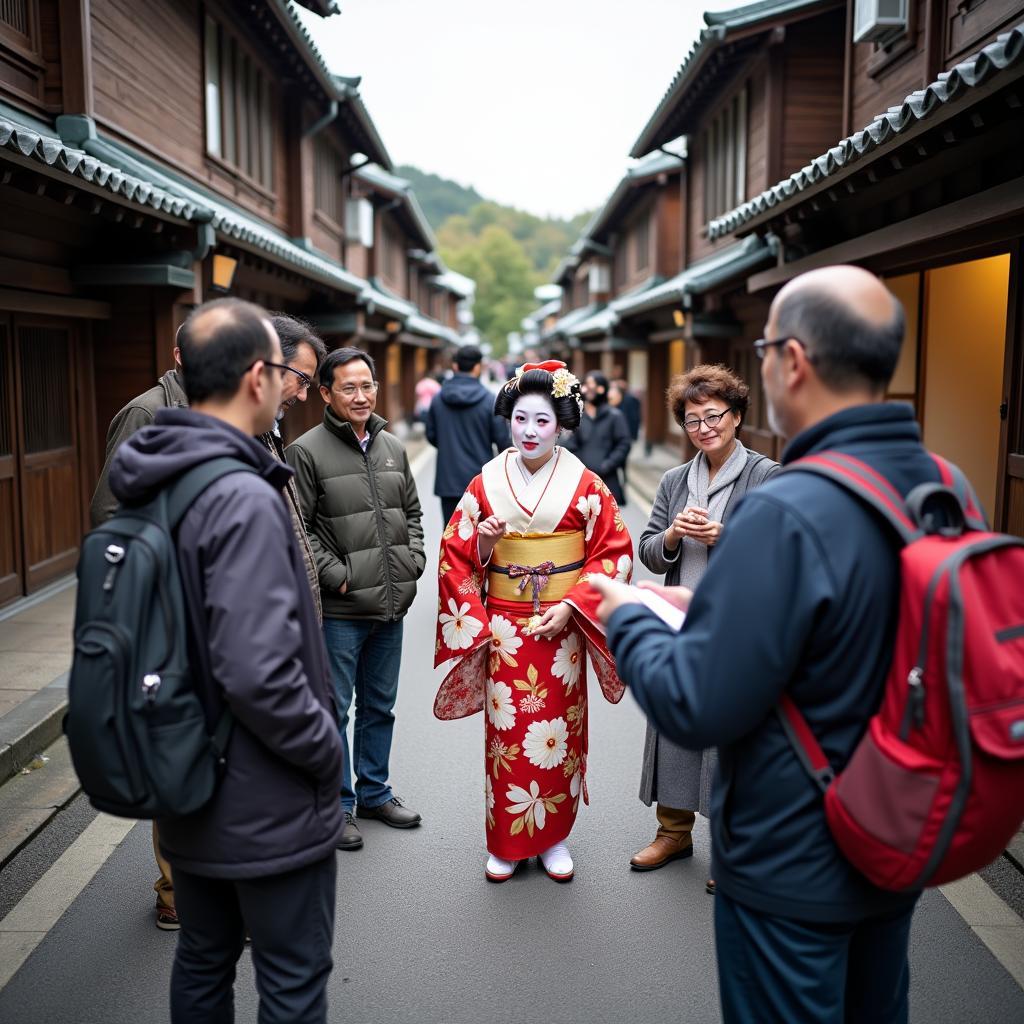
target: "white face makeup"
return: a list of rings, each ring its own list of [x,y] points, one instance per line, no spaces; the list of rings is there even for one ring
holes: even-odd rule
[[[551,405],[542,395],[528,394],[519,398],[514,407],[510,425],[513,442],[522,457],[531,461],[545,458],[552,450],[558,438],[559,428]]]

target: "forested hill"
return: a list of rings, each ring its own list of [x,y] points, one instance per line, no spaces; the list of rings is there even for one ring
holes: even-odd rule
[[[395,168],[399,175],[409,180],[427,217],[437,234],[442,257],[449,266],[477,281],[475,312],[477,328],[493,345],[496,353],[504,353],[507,333],[519,330],[521,321],[536,305],[533,294],[535,286],[549,282],[555,268],[579,234],[590,215],[587,211],[570,220],[544,218],[487,200],[472,188],[406,165]]]

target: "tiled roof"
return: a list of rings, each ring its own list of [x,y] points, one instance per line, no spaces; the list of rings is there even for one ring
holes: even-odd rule
[[[676,73],[665,95],[649,119],[630,152],[631,156],[640,157],[657,147],[660,140],[657,136],[678,100],[689,86],[704,57],[726,40],[729,33],[763,21],[767,21],[821,2],[821,0],[762,0],[736,9],[715,13],[705,12],[704,20],[707,27],[703,29]]]
[[[942,75],[930,85],[907,96],[902,104],[890,108],[863,129],[843,140],[799,171],[742,205],[709,223],[708,234],[713,239],[733,232],[754,218],[797,196],[803,191],[871,155],[889,143],[898,144],[901,136],[942,109],[958,103],[970,104],[974,90],[1024,62],[1024,23],[997,37],[996,41]]]
[[[170,193],[146,177],[134,176],[77,148],[65,144],[59,139],[42,133],[0,114],[0,148],[17,154],[101,188],[132,203],[190,221],[198,206],[186,198]]]
[[[99,137],[85,141],[85,146],[98,155],[129,170],[140,169],[151,175],[160,185],[191,203],[193,207],[206,210],[208,219],[212,212],[212,226],[218,234],[275,257],[277,261],[295,267],[308,276],[346,292],[359,293],[365,285],[364,281],[327,258],[300,246],[271,226],[244,212],[214,194],[189,183],[153,165],[141,154],[136,153],[115,140]]]
[[[437,242],[430,224],[417,199],[409,181],[393,174],[373,163],[360,166],[353,175],[371,186],[399,197],[405,206],[428,248],[432,253],[437,247]]]
[[[770,243],[756,236],[731,245],[690,266],[669,280],[645,291],[618,298],[610,304],[610,308],[620,319],[640,314],[682,301],[684,294],[700,294],[770,260],[775,254],[774,240]]]
[[[457,332],[435,320],[419,313],[415,313],[408,318],[405,326],[407,330],[423,336],[436,338],[455,345],[459,345],[459,336]]]

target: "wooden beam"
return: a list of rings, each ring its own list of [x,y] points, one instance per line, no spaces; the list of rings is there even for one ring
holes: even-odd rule
[[[112,315],[110,303],[101,301],[30,292],[0,287],[0,308],[10,312],[51,314],[92,319],[110,319]]]
[[[839,263],[857,263],[885,253],[936,240],[989,223],[1005,222],[1010,217],[1024,212],[1024,177],[1019,177],[980,194],[960,200],[825,249],[798,260],[767,269],[750,277],[746,286],[751,293],[779,285],[808,270]]]
[[[62,99],[63,113],[93,116],[93,93],[90,0],[58,0],[58,12],[60,36]]]

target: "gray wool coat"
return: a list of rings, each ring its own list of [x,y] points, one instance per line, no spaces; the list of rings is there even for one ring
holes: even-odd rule
[[[702,752],[685,750],[662,737],[648,724],[647,728],[639,794],[642,801],[649,806],[654,802],[677,809],[696,810],[707,816],[710,806],[711,783],[717,758],[713,748]],[[651,572],[664,575],[665,585],[679,585],[683,555],[670,562],[665,556],[663,536],[674,516],[686,506],[689,492],[687,480],[692,460],[667,472],[660,482],[650,517],[638,543],[638,558]],[[722,519],[725,529],[735,504],[749,490],[763,483],[779,470],[779,464],[759,453],[748,449],[747,463],[736,480]],[[709,550],[709,561],[715,551]]]

